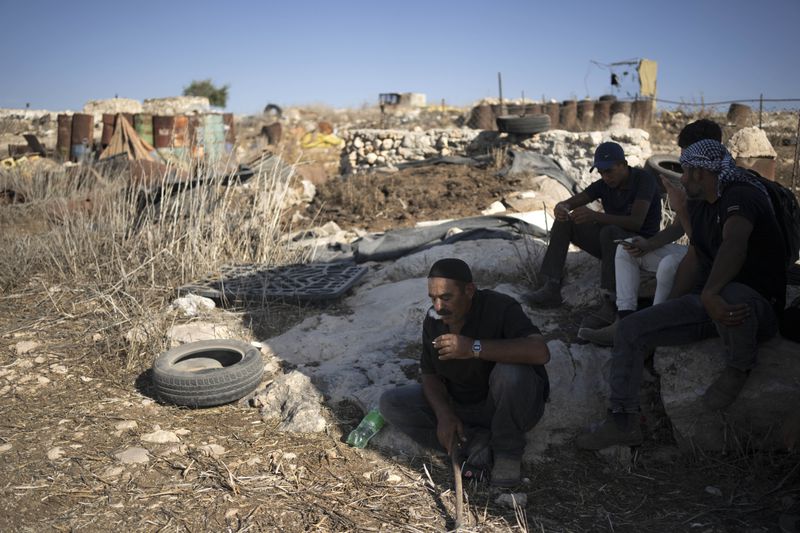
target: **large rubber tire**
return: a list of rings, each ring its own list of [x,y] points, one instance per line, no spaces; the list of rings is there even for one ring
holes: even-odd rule
[[[252,346],[242,342],[231,340],[207,340],[184,344],[166,351],[156,358],[153,367],[153,381],[159,397],[166,402],[192,407],[206,407],[224,404],[240,399],[253,390],[259,383],[263,374],[264,366],[259,350]]]
[[[665,154],[654,154],[646,162],[646,169],[652,173],[657,179],[661,173],[662,174],[672,180],[679,180],[682,174],[682,169],[679,158],[676,156]]]
[[[277,105],[271,103],[264,107],[263,115],[273,115],[277,119],[282,118],[282,108]]]
[[[496,120],[498,128],[501,132],[519,134],[533,134],[545,131],[550,128],[551,122],[549,115],[542,114],[537,115],[523,116],[499,116]]]

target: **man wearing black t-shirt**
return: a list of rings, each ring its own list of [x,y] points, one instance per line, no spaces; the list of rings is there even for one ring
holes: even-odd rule
[[[453,258],[436,261],[428,274],[428,290],[432,305],[423,323],[423,343],[420,367],[422,383],[386,391],[380,399],[380,411],[386,420],[423,445],[452,453],[451,444],[456,438],[459,446],[464,445],[466,462],[477,469],[492,467],[491,483],[498,486],[513,486],[519,483],[526,434],[541,418],[549,391],[548,377],[543,365],[549,361],[549,351],[540,333],[513,298],[490,290],[478,290],[472,280],[471,271],[465,262]]]
[[[577,443],[580,448],[595,450],[618,444],[636,445],[641,443],[638,395],[645,357],[656,346],[680,345],[716,335],[721,336],[727,367],[704,394],[703,401],[710,410],[722,410],[735,401],[756,361],[759,342],[774,336],[777,331],[777,318],[785,305],[786,275],[784,245],[774,209],[764,186],[749,172],[736,166],[727,150],[716,140],[702,140],[691,145],[680,155],[683,172],[681,180],[689,199],[700,200],[690,207],[691,235],[689,250],[679,266],[670,300],[627,316],[619,322],[612,353],[610,414],[598,430],[579,436]]]
[[[629,167],[622,146],[613,142],[604,142],[598,146],[595,152],[593,169],[598,168],[601,178],[591,184],[582,192],[556,205],[554,211],[555,221],[551,231],[549,244],[539,271],[542,286],[527,297],[531,306],[550,307],[561,304],[561,281],[568,248],[571,242],[601,261],[601,289],[605,298],[600,310],[583,321],[580,327],[597,328],[609,325],[615,318],[615,256],[618,240],[638,235],[647,238],[656,234],[660,230],[661,204],[655,177],[642,169]],[[596,200],[601,200],[603,213],[590,209],[586,205]]]

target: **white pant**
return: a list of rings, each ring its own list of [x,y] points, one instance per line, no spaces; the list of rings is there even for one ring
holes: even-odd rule
[[[638,294],[640,283],[640,269],[649,272],[655,272],[657,285],[654,300],[654,305],[666,301],[671,291],[678,266],[688,250],[687,246],[671,243],[638,257],[633,256],[627,252],[623,246],[619,245],[616,250],[615,261],[616,293],[616,302],[618,311],[636,311],[638,302]]]

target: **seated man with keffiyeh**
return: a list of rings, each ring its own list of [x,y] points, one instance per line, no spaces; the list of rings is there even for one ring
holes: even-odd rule
[[[780,229],[766,189],[751,172],[738,167],[723,145],[713,140],[701,140],[684,149],[680,159],[683,170],[681,181],[687,193],[691,223],[691,238],[689,250],[679,266],[670,300],[627,316],[620,321],[614,341],[610,379],[611,394],[609,416],[597,429],[579,436],[577,442],[579,448],[596,450],[615,445],[638,445],[643,441],[639,424],[639,393],[645,357],[657,346],[679,345],[719,335],[727,365],[721,376],[704,392],[703,401],[710,410],[722,410],[735,401],[757,359],[758,343],[777,334],[778,317],[785,305],[786,275],[784,249]]]

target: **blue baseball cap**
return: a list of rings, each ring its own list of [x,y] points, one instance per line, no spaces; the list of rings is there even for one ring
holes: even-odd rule
[[[610,168],[616,163],[626,160],[623,148],[618,143],[612,142],[604,142],[599,145],[595,151],[594,156],[594,162],[590,170],[591,171],[596,168],[602,170]]]

